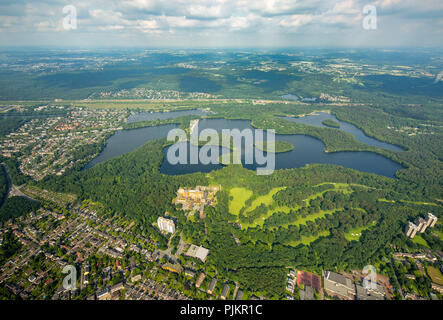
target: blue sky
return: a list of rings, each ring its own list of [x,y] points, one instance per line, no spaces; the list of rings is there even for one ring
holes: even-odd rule
[[[335,46],[352,47],[376,47],[421,46],[443,47],[443,0],[244,0],[68,0],[0,0],[0,47],[29,45],[34,46],[89,47],[135,47],[289,47],[306,46],[329,47]],[[63,8],[67,5],[74,5],[77,13],[77,29],[67,31],[63,26],[63,19],[68,15],[63,13]],[[377,29],[367,30],[362,26],[366,15],[363,9],[367,4],[373,6],[377,12]]]

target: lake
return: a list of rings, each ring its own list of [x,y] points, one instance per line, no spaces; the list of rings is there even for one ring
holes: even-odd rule
[[[200,109],[193,109],[191,110],[182,110],[167,112],[140,112],[131,114],[127,119],[127,123],[131,123],[143,121],[151,121],[176,118],[189,115],[193,115],[202,116],[207,115],[208,112]]]
[[[354,125],[350,123],[342,121],[337,119],[336,116],[325,112],[317,112],[314,114],[308,115],[301,117],[279,117],[279,118],[294,122],[318,127],[322,127],[331,128],[323,124],[322,122],[327,119],[335,121],[340,124],[340,128],[332,128],[332,129],[345,131],[351,134],[359,141],[368,145],[374,146],[393,151],[404,151],[404,149],[398,146],[388,143],[380,141],[374,138],[368,136],[360,129]]]
[[[294,145],[294,150],[275,154],[275,169],[282,169],[299,168],[311,163],[328,164],[335,164],[361,171],[373,173],[389,177],[394,177],[396,171],[404,168],[404,167],[382,155],[373,152],[355,151],[324,153],[325,147],[323,142],[316,138],[303,135],[276,135],[276,140],[286,141]],[[168,147],[163,150],[165,157],[160,169],[161,172],[170,175],[174,175],[185,174],[195,172],[208,172],[222,168],[222,164],[210,165],[197,164],[191,165],[170,165],[166,159]],[[223,129],[232,129],[236,128],[240,130],[248,128],[254,130],[250,125],[250,121],[244,120],[210,119],[202,119],[199,123],[199,131],[210,128],[220,131]],[[256,170],[257,164],[245,165],[245,151],[243,146],[242,151],[242,162],[244,167],[251,170]],[[211,152],[215,152],[215,148],[219,149],[219,154],[229,152],[229,149],[218,147],[211,147]],[[189,142],[182,142],[186,143],[189,151]]]
[[[97,164],[105,161],[133,151],[143,145],[148,141],[166,137],[169,131],[179,126],[171,123],[171,125],[164,125],[152,127],[147,127],[129,130],[122,130],[118,131],[107,140],[105,147],[100,154],[88,163],[83,169],[87,169],[91,168]]]
[[[288,141],[295,146],[293,150],[275,155],[276,164],[275,169],[299,168],[311,163],[330,164],[335,164],[361,171],[373,173],[389,177],[394,177],[396,171],[404,168],[399,164],[381,155],[371,152],[344,152],[324,153],[325,145],[318,138],[302,135],[276,135],[276,140]],[[143,145],[147,141],[166,137],[170,130],[177,127],[177,125],[164,125],[160,126],[118,131],[109,139],[103,151],[84,167],[87,169],[107,160],[133,151]],[[162,149],[165,157],[160,169],[163,174],[176,175],[198,172],[208,172],[222,168],[222,164],[215,164],[171,165],[166,159],[168,147]],[[233,129],[237,128],[241,130],[248,128],[254,130],[248,120],[206,119],[201,119],[198,127],[199,131],[210,128],[220,131],[224,129]],[[230,150],[213,145],[210,152],[216,152],[216,148],[220,155]],[[244,146],[242,152],[242,162],[245,168],[253,170],[257,169],[257,164],[244,165]],[[189,142],[181,142],[186,144],[189,149]]]

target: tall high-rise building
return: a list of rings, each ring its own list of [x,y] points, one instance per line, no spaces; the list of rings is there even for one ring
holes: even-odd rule
[[[428,213],[427,220],[426,218],[427,226],[429,227],[433,227],[435,225],[438,220],[438,218],[434,215],[432,213]]]
[[[424,233],[427,227],[427,222],[423,218],[419,217],[417,221],[417,226],[418,230],[417,231],[421,233]]]
[[[405,233],[407,237],[413,238],[418,230],[418,228],[414,223],[410,222],[409,222],[407,226],[406,225]]]
[[[157,222],[160,230],[165,231],[170,233],[174,233],[175,231],[175,224],[173,220],[172,219],[168,219],[163,217],[159,217]]]

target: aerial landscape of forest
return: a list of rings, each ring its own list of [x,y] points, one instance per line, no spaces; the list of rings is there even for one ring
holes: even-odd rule
[[[11,300],[86,299],[103,300],[441,300],[443,292],[442,260],[443,256],[443,107],[443,49],[419,48],[323,48],[319,47],[245,48],[94,48],[90,49],[34,48],[28,50],[12,47],[0,51],[0,299]],[[259,174],[264,162],[257,161],[257,154],[272,162],[272,173]],[[64,279],[66,270],[77,269],[77,276],[67,288]],[[275,141],[260,141],[260,132],[275,133]],[[189,150],[183,161],[171,162],[172,155]],[[242,134],[239,144],[225,132]],[[368,270],[373,270],[373,286],[367,286]],[[205,132],[217,133],[217,139],[202,138]],[[194,149],[200,157],[198,161],[189,163]],[[209,163],[201,159],[202,155],[213,160]]]

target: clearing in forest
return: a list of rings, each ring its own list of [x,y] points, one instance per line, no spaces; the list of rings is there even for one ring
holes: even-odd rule
[[[232,196],[232,200],[229,200],[229,211],[231,214],[238,215],[241,209],[245,206],[245,202],[253,195],[252,191],[245,188],[232,188],[229,193],[230,199]]]

